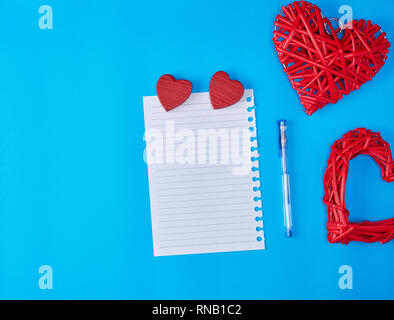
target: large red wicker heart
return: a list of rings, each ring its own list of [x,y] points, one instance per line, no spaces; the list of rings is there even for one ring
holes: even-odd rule
[[[339,243],[347,244],[352,241],[359,241],[371,243],[376,242],[386,243],[394,239],[394,218],[389,219],[382,221],[372,222],[366,221],[362,223],[353,223],[349,222],[349,212],[346,208],[345,201],[345,187],[348,173],[349,161],[362,154],[371,156],[377,163],[381,169],[383,179],[388,182],[394,182],[394,168],[393,159],[390,147],[388,143],[382,139],[379,133],[375,133],[370,130],[360,128],[349,132],[343,136],[343,138],[335,142],[332,148],[332,152],[328,161],[328,166],[324,178],[324,187],[325,191],[324,202],[327,206],[328,216],[328,221],[327,225],[328,233],[328,240],[332,243]]]
[[[276,16],[274,36],[273,40],[280,60],[290,80],[293,87],[297,92],[308,115],[312,115],[316,111],[329,103],[335,103],[340,99],[373,78],[385,63],[390,45],[385,34],[378,25],[374,24],[370,21],[360,20],[353,20],[353,28],[347,28],[334,30],[330,20],[322,16],[321,10],[316,5],[303,1],[297,1],[282,8],[282,13]]]

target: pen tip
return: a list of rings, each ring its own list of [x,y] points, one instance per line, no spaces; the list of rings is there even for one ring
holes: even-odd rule
[[[290,238],[291,236],[292,238],[293,233],[292,235],[292,230],[286,230],[286,237]]]

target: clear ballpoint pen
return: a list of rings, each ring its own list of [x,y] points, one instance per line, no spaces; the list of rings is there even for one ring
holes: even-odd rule
[[[287,138],[286,134],[287,128],[287,124],[286,120],[278,120],[279,132],[279,148],[281,161],[282,171],[282,185],[283,201],[284,221],[285,231],[287,237],[292,237],[293,233],[291,206],[290,183],[290,176],[288,171],[287,156]]]

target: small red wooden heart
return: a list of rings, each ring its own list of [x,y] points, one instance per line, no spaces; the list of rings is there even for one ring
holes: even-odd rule
[[[320,8],[313,4],[303,1],[296,1],[282,8],[282,13],[276,17],[273,41],[281,63],[282,63],[292,85],[297,92],[309,116],[329,103],[335,103],[340,99],[373,78],[385,63],[390,45],[385,34],[378,25],[374,24],[370,21],[360,20],[353,20],[352,28],[334,30],[329,19],[323,17]],[[341,39],[339,34],[344,35]]]
[[[214,109],[218,109],[227,107],[232,105],[239,101],[242,97],[244,93],[244,89],[242,84],[238,81],[230,79],[227,73],[220,71],[215,73],[211,79],[210,84],[209,90],[211,102]]]
[[[192,91],[192,82],[185,80],[177,80],[172,76],[168,74],[161,76],[157,83],[156,89],[158,97],[160,101],[164,108],[167,112],[177,107],[186,101],[190,95]]]

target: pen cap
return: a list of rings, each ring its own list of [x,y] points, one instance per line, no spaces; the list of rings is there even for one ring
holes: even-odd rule
[[[286,135],[287,125],[287,121],[283,119],[282,119],[278,121],[278,153],[280,158],[282,155],[282,148],[286,148],[287,146],[287,139]]]

